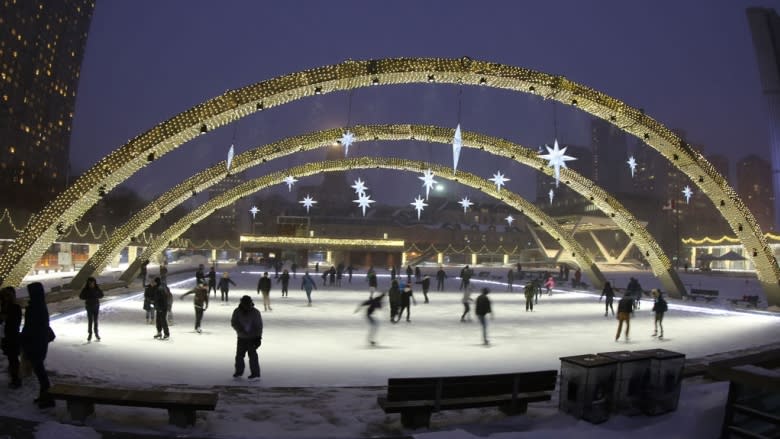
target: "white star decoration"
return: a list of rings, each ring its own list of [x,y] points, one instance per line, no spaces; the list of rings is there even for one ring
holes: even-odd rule
[[[690,187],[691,186],[686,185],[682,191],[683,194],[686,200],[686,204],[689,204],[691,198],[693,194],[693,192]]]
[[[309,209],[315,204],[318,202],[313,199],[313,197],[312,199],[308,193],[301,202],[300,200],[299,203],[303,205],[306,209],[308,214],[309,213]]]
[[[348,155],[349,147],[353,142],[354,144],[354,135],[351,131],[347,130],[348,131],[344,132],[340,140],[341,146],[342,144],[345,148],[345,157]]]
[[[550,202],[551,205],[553,203],[554,195],[554,190],[552,189],[551,188],[548,194]]]
[[[366,208],[370,207],[370,204],[375,202],[375,200],[371,200],[369,195],[365,195],[365,193],[359,193],[359,196],[358,200],[353,200],[353,202],[357,203],[360,208],[361,206],[363,215],[364,217],[365,215]]]
[[[560,149],[556,138],[553,149],[546,145],[545,146],[548,152],[547,154],[541,154],[540,157],[548,161],[548,166],[553,167],[554,169],[554,176],[557,188],[559,183],[560,171],[560,167],[567,168],[565,161],[576,160],[576,158],[565,155],[567,147]]]
[[[409,203],[414,206],[415,206],[415,210],[417,211],[418,220],[420,220],[420,217],[421,213],[425,206],[428,206],[428,204],[424,202],[424,201],[421,196],[417,196],[414,201],[415,202]]]
[[[463,208],[464,213],[466,213],[467,209],[472,205],[474,204],[474,203],[470,201],[468,197],[464,197],[459,203]]]
[[[507,178],[499,171],[497,171],[489,181],[493,181],[496,186],[498,191],[500,192],[501,188],[501,186],[504,186],[506,181],[510,181],[511,180]]]
[[[234,156],[234,145],[231,145],[227,155],[227,162],[226,160],[227,171],[229,174],[232,164],[232,163]]]
[[[627,162],[626,162],[628,165],[630,169],[632,178],[634,177],[637,164],[636,160],[635,160],[634,156],[630,156]]]
[[[365,194],[365,190],[369,189],[365,186],[365,182],[363,182],[359,177],[358,179],[354,181],[354,185],[350,186],[354,189],[356,193],[357,194],[361,196]]]
[[[256,206],[255,206],[254,206],[248,211],[252,214],[253,218],[254,220],[256,216],[260,211]]]
[[[433,172],[429,169],[427,169],[422,177],[417,177],[423,181],[423,185],[426,190],[426,195],[425,199],[427,200],[429,196],[429,192],[434,186],[438,182],[434,178]]]
[[[462,141],[460,124],[458,124],[456,128],[453,140],[452,148],[453,158],[453,174],[457,169],[459,158],[463,143]]]
[[[283,182],[287,184],[288,186],[288,191],[292,192],[291,191],[291,189],[295,182],[299,181],[298,180],[292,176],[288,176],[283,179]]]
[[[511,228],[513,222],[515,221],[515,220],[510,213],[505,219],[505,220]]]

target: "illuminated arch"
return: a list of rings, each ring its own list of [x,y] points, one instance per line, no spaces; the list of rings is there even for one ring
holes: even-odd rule
[[[706,159],[670,130],[642,112],[602,93],[559,76],[522,68],[464,58],[458,59],[434,58],[404,58],[346,62],[286,75],[227,92],[179,114],[131,140],[99,161],[41,211],[0,258],[0,275],[4,280],[3,285],[18,285],[28,270],[65,229],[96,203],[101,193],[107,192],[147,164],[193,138],[203,131],[228,124],[257,111],[313,95],[376,85],[422,83],[437,83],[481,85],[533,94],[577,107],[594,116],[605,120],[643,140],[689,177],[716,206],[741,242],[756,268],[758,278],[771,304],[780,304],[780,268],[755,219],[733,189]]]
[[[71,282],[71,287],[78,289],[85,284],[88,277],[101,272],[112,259],[127,244],[129,239],[144,231],[157,220],[159,213],[169,211],[190,197],[194,191],[199,192],[221,181],[225,176],[225,163],[221,162],[189,178],[162,195],[140,211],[113,233],[87,262]],[[674,296],[681,296],[685,290],[681,280],[658,244],[641,224],[621,203],[590,180],[570,169],[562,169],[561,181],[586,198],[609,217],[631,238],[635,245],[646,257],[653,272],[660,280],[664,290]],[[287,138],[237,155],[232,162],[232,172],[238,173],[257,165],[298,152],[309,151],[331,144],[340,138],[344,130],[337,128]],[[373,140],[396,141],[413,139],[437,143],[450,143],[454,131],[450,128],[422,125],[399,124],[395,125],[361,125],[350,127],[356,142]],[[479,149],[514,161],[538,170],[551,176],[554,172],[535,151],[502,139],[464,130],[462,134],[464,147]]]
[[[453,174],[450,168],[431,163],[395,158],[362,157],[333,161],[321,161],[298,166],[247,181],[211,199],[183,217],[156,238],[126,271],[121,278],[125,280],[137,270],[137,261],[148,259],[165,249],[171,241],[177,238],[193,225],[207,217],[216,210],[232,203],[240,198],[268,187],[283,183],[282,179],[287,176],[304,177],[324,172],[343,171],[372,168],[392,169],[415,172],[431,169],[440,177],[477,189],[492,197],[504,202],[540,226],[558,242],[567,253],[565,259],[574,261],[596,286],[604,285],[605,278],[595,264],[576,240],[550,217],[534,205],[521,197],[506,190],[498,191],[492,182],[472,174],[460,171]]]

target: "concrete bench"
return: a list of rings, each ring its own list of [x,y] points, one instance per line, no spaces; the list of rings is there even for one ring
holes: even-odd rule
[[[702,289],[692,288],[687,296],[692,300],[695,301],[699,298],[705,299],[708,303],[718,298],[719,294],[719,290]]]

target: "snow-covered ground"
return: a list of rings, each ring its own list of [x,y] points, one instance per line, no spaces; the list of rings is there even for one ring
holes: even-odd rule
[[[665,340],[653,339],[652,301],[645,301],[632,320],[630,341],[614,342],[616,320],[604,316],[604,306],[595,294],[557,290],[550,296],[542,296],[533,312],[525,312],[520,286],[509,294],[503,284],[490,284],[495,319],[489,322],[490,347],[483,346],[478,322],[460,323],[461,297],[456,280],[449,278],[445,292],[431,291],[428,305],[416,288],[417,305],[411,308],[411,322],[390,323],[387,303],[380,313],[379,346],[371,349],[366,342],[367,327],[364,310],[354,311],[368,297],[366,280],[360,275],[340,288],[322,287],[313,292],[313,306],[308,308],[299,278],[291,281],[290,296],[282,299],[278,283],[272,291],[272,311],[263,312],[265,329],[260,354],[262,381],[254,382],[232,379],[235,335],[228,322],[240,296],[249,293],[262,312],[262,298],[255,293],[258,274],[237,268],[230,274],[238,285],[231,292],[231,304],[223,305],[213,298],[204,318],[202,335],[194,332],[192,298],[177,299],[195,283],[191,278],[173,283],[175,324],[169,341],[154,341],[155,328],[145,323],[141,294],[134,293],[104,303],[101,312],[101,342],[86,342],[86,319],[81,311],[54,316],[52,324],[58,338],[50,347],[47,363],[55,381],[104,383],[137,388],[158,387],[212,389],[221,392],[217,412],[202,412],[190,434],[217,437],[268,437],[351,437],[411,434],[401,428],[398,414],[385,416],[375,403],[389,377],[479,374],[560,368],[559,357],[598,352],[660,348],[685,353],[689,358],[775,342],[780,329],[780,316],[695,307],[672,301],[664,322]],[[657,417],[616,417],[596,427],[558,413],[554,402],[530,406],[528,415],[506,418],[494,409],[443,412],[433,416],[434,429],[447,433],[420,433],[419,437],[470,437],[467,432],[495,437],[625,437],[629,429],[634,437],[716,437],[721,420],[727,385],[686,381],[680,411]],[[111,430],[182,432],[166,424],[167,414],[162,410],[97,406],[97,416],[87,422],[91,428]],[[39,412],[30,403],[38,385],[30,377],[21,391],[11,393],[0,405],[5,415],[40,421],[68,421],[64,403],[53,411]],[[744,279],[699,278],[726,294],[740,295]],[[620,287],[635,273],[608,273]],[[380,289],[386,289],[390,281],[380,277]],[[653,282],[640,273],[643,285]],[[722,291],[733,283],[735,291]]]

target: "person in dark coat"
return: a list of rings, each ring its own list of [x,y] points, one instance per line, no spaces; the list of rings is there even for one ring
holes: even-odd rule
[[[350,264],[347,268],[348,279],[348,283],[351,283],[352,278],[354,269],[354,267]]]
[[[358,312],[363,306],[367,306],[366,317],[369,324],[368,342],[372,346],[376,346],[376,334],[378,330],[378,323],[372,316],[373,313],[382,306],[382,301],[386,293],[381,293],[379,296],[371,298],[359,305],[355,312]]]
[[[144,260],[141,264],[139,276],[141,278],[142,282],[142,286],[146,287],[147,277],[149,260]]]
[[[416,282],[417,284],[421,284],[422,290],[424,297],[424,303],[429,303],[428,293],[430,286],[430,277],[426,274],[420,281]]]
[[[263,298],[264,310],[269,312],[271,309],[270,296],[271,285],[271,280],[268,276],[268,272],[264,272],[263,276],[259,280],[257,288],[257,292],[259,295],[262,291]]]
[[[277,283],[281,283],[281,289],[282,297],[287,297],[288,295],[289,282],[290,280],[290,275],[287,269],[284,269],[282,273],[279,277],[277,281]]]
[[[536,280],[532,280],[525,284],[524,290],[525,304],[525,308],[526,312],[529,311],[533,312],[534,298],[536,294],[536,291],[538,287]]]
[[[329,268],[328,274],[329,286],[333,286],[335,285],[336,275],[336,268],[332,265],[330,269]]]
[[[489,289],[487,288],[482,288],[481,292],[476,301],[475,313],[479,320],[482,327],[483,342],[484,346],[489,344],[487,337],[487,328],[486,315],[491,313],[491,319],[494,318],[491,307],[491,303],[488,297]]]
[[[166,289],[161,284],[160,278],[156,277],[150,284],[153,294],[153,302],[155,313],[155,320],[157,332],[154,337],[155,339],[166,340],[170,338],[170,333],[168,325],[168,311],[169,299]]]
[[[626,325],[625,338],[627,342],[629,338],[630,318],[634,310],[633,297],[628,291],[618,303],[618,319],[619,323],[616,334],[615,341],[619,341],[623,321]]]
[[[27,286],[29,300],[24,315],[24,325],[20,336],[22,350],[25,356],[29,361],[39,382],[39,396],[35,401],[40,408],[55,407],[55,401],[49,394],[50,383],[44,363],[47,355],[49,343],[53,340],[53,333],[49,326],[49,314],[45,299],[44,286],[39,282],[33,282]]]
[[[400,296],[401,303],[400,304],[400,308],[398,312],[398,321],[400,321],[402,317],[404,310],[406,310],[406,321],[410,323],[410,310],[412,304],[416,305],[416,301],[413,295],[411,284],[407,283],[400,286],[401,291]]]
[[[446,273],[440,265],[439,269],[436,274],[437,284],[437,291],[443,291],[444,289],[444,281],[447,277]]]
[[[204,268],[203,264],[199,264],[198,268],[196,271],[195,275],[196,285],[201,282],[205,282],[205,275]]]
[[[507,274],[507,280],[508,290],[509,292],[513,292],[514,275],[514,271],[510,268]]]
[[[194,295],[193,300],[195,315],[195,330],[198,334],[202,333],[201,325],[204,313],[208,309],[210,290],[203,284],[198,284],[195,288],[183,294],[180,298],[182,301],[186,295],[192,294]]]
[[[207,275],[208,283],[208,288],[207,292],[210,294],[213,288],[214,293],[215,298],[216,297],[217,291],[217,278],[216,280],[217,275],[215,269],[216,268],[212,266],[209,271]]]
[[[415,277],[416,283],[422,280],[422,273],[420,268],[418,267],[420,266],[416,266],[414,270]]]
[[[613,306],[613,301],[615,294],[610,282],[606,282],[602,291],[599,301],[601,301],[601,297],[606,297],[605,314],[605,318],[609,312],[611,309],[613,317],[615,314]]]
[[[368,271],[366,277],[369,285],[370,297],[373,297],[374,292],[375,292],[378,287],[378,281],[376,273],[374,270],[373,266],[371,266]]]
[[[230,278],[228,272],[224,272],[219,282],[219,286],[221,293],[221,301],[228,303],[228,297],[229,293],[230,285],[237,286],[235,282]]]
[[[411,266],[409,265],[408,265],[406,270],[407,280],[407,284],[411,283],[411,279],[414,272]]]
[[[626,292],[631,295],[634,300],[634,309],[641,309],[641,304],[642,288],[639,282],[635,277],[631,277],[629,282],[626,288]]]
[[[153,283],[149,283],[145,288],[144,293],[144,297],[143,308],[146,313],[146,320],[147,324],[153,324],[155,316],[154,313],[154,298],[155,300],[156,289],[153,285]]]
[[[20,364],[19,356],[21,351],[20,342],[20,330],[22,318],[22,313],[21,306],[16,303],[16,290],[12,287],[6,287],[0,293],[0,319],[4,324],[4,334],[0,345],[4,355],[8,358],[9,388],[14,389],[21,387]]]
[[[159,270],[159,276],[163,285],[167,285],[167,278],[168,272],[167,261],[164,261],[160,267]]]
[[[308,306],[311,306],[312,301],[311,300],[311,293],[312,289],[317,289],[315,280],[310,276],[308,271],[306,271],[302,279],[301,289],[305,291],[307,298],[308,302]]]
[[[389,288],[388,293],[390,308],[390,314],[391,322],[395,323],[397,321],[396,318],[397,316],[400,321],[400,316],[398,311],[401,305],[401,291],[397,280],[392,280],[390,290]]]
[[[250,296],[245,295],[241,298],[239,306],[234,311],[231,318],[231,325],[236,332],[237,336],[237,343],[235,361],[234,378],[242,376],[245,369],[244,357],[248,355],[250,371],[249,379],[255,379],[260,378],[260,369],[257,349],[261,346],[263,331],[263,323],[260,311],[256,309]]]
[[[99,299],[103,298],[104,294],[97,284],[95,277],[89,277],[85,286],[80,293],[80,299],[85,301],[85,305],[88,322],[88,341],[91,341],[94,327],[94,334],[97,341],[101,340],[98,330],[98,319],[100,303]]]
[[[655,302],[652,310],[655,314],[654,325],[654,332],[652,335],[653,337],[658,336],[659,339],[663,339],[663,327],[662,323],[665,312],[668,310],[668,305],[661,291],[654,289],[652,292]],[[660,326],[660,334],[657,332]]]
[[[396,279],[397,271],[396,273],[396,268],[393,266],[390,271],[390,277],[391,281]]]

